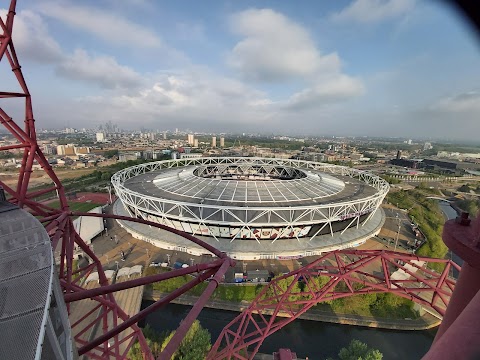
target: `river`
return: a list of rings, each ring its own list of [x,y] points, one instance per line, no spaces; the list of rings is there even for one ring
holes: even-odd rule
[[[271,353],[283,347],[287,347],[295,351],[300,358],[319,359],[325,359],[329,357],[336,357],[340,348],[347,346],[352,339],[357,339],[366,343],[370,346],[379,349],[384,355],[384,359],[420,359],[428,350],[433,340],[436,330],[420,331],[398,331],[377,329],[346,325],[333,324],[306,320],[296,320],[265,340],[260,349],[262,353]],[[189,306],[170,304],[164,308],[147,316],[145,321],[158,331],[177,329],[180,320],[184,318],[189,310]],[[212,342],[218,337],[221,331],[238,313],[228,311],[204,308],[198,318],[203,327],[207,328],[212,335]],[[144,307],[152,303],[145,301]]]

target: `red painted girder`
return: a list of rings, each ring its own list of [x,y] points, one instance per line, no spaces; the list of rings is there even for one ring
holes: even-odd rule
[[[87,216],[96,217],[109,218],[128,221],[135,222],[148,225],[153,226],[172,233],[176,234],[201,246],[215,255],[220,258],[228,258],[227,254],[220,251],[214,247],[188,233],[172,228],[166,226],[161,224],[146,220],[111,214],[100,214],[80,212],[72,212],[68,215],[73,216]]]
[[[96,339],[90,342],[78,350],[79,355],[82,355],[98,345],[107,341],[115,335],[121,332],[142,319],[152,312],[165,305],[180,295],[191,289],[208,278],[216,272],[213,270],[207,270],[207,271],[197,276],[195,279],[184,285],[148,307],[144,309],[121,324],[105,333]]]
[[[254,356],[265,338],[289,323],[313,306],[321,301],[350,296],[355,294],[389,292],[428,306],[432,307],[442,315],[445,309],[434,304],[438,297],[446,306],[447,298],[451,295],[452,285],[445,288],[445,284],[451,285],[455,282],[447,277],[448,271],[452,266],[458,268],[456,264],[444,259],[433,259],[392,252],[378,251],[343,250],[326,254],[317,260],[302,268],[273,280],[267,287],[263,289],[249,308],[226,326],[212,348],[208,359],[240,358],[239,351],[246,350],[249,345],[256,345],[253,351],[249,356]],[[440,274],[415,265],[411,260],[418,260],[426,262],[438,262],[446,264],[446,269]],[[391,279],[391,275],[399,268],[414,279],[398,280]],[[329,281],[319,290],[313,279],[317,276],[331,277]],[[292,277],[292,281],[286,290],[281,289],[276,283],[281,280]],[[305,284],[305,291],[301,292],[292,291],[302,277]],[[334,287],[341,282],[345,284],[347,291],[335,291]],[[432,294],[432,301],[427,301],[418,294],[426,292]],[[417,272],[412,272],[403,264],[398,263],[399,260],[410,264],[413,268],[417,268]],[[280,311],[289,314],[290,318],[281,318],[279,321],[276,317]],[[404,287],[415,283],[423,283],[427,287]],[[303,296],[308,298],[299,300],[289,300],[290,296]],[[227,346],[217,353],[222,340],[226,340]],[[377,271],[380,266],[381,275],[371,275],[368,271]],[[371,276],[371,280],[360,279],[357,275],[364,275]],[[260,313],[260,323],[253,317],[253,313]],[[357,289],[353,288],[354,283],[361,284],[363,288]],[[255,327],[251,330],[246,331],[250,324]],[[268,320],[263,315],[271,316]]]
[[[73,293],[65,294],[65,302],[69,302],[81,300],[86,298],[90,298],[97,295],[106,294],[153,283],[169,279],[194,273],[199,273],[205,270],[214,269],[218,269],[224,261],[221,258],[211,263],[203,264],[199,264],[185,268],[174,270],[164,273],[144,277],[97,288]]]

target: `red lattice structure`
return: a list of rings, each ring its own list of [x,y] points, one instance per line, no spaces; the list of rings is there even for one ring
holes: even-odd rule
[[[250,306],[225,327],[211,350],[208,359],[252,359],[259,349],[264,339],[288,324],[320,302],[356,295],[388,292],[413,301],[434,310],[441,315],[444,314],[456,282],[449,275],[452,268],[461,269],[458,265],[450,260],[425,258],[407,254],[378,250],[369,251],[343,250],[330,252],[313,262],[298,270],[274,279],[259,294]],[[439,263],[444,265],[443,271],[438,273],[428,268],[428,264]]]
[[[100,215],[100,216],[139,222],[170,231],[185,237],[201,246],[219,258],[210,263],[198,265],[164,274],[155,275],[111,285],[107,279],[101,263],[94,253],[75,231],[64,188],[38,145],[33,114],[31,97],[19,63],[12,38],[13,33],[16,1],[11,0],[6,19],[0,18],[0,60],[8,63],[21,89],[17,92],[0,91],[0,99],[13,99],[24,104],[24,119],[14,119],[0,106],[0,122],[16,140],[7,145],[0,147],[0,152],[21,151],[22,159],[16,186],[8,186],[0,180],[0,186],[7,192],[9,201],[37,216],[44,225],[51,238],[53,250],[60,255],[58,261],[60,283],[64,292],[68,311],[70,316],[76,302],[85,301],[90,302],[88,312],[81,314],[71,325],[79,355],[85,355],[93,359],[124,359],[135,342],[138,341],[145,360],[154,358],[136,322],[208,278],[212,278],[205,291],[182,322],[171,340],[160,356],[162,358],[170,358],[227,270],[234,262],[223,253],[194,237],[155,223],[112,215]],[[116,303],[113,292],[151,283],[186,274],[194,275],[190,282],[130,318]],[[30,186],[33,164],[38,164],[49,177],[53,184],[35,189]],[[89,264],[74,270],[74,250],[78,246],[90,259]],[[94,289],[85,289],[80,282],[94,271],[98,272],[99,286]],[[56,209],[36,200],[46,196],[50,198],[58,197],[61,209]],[[88,213],[76,215],[96,216]]]

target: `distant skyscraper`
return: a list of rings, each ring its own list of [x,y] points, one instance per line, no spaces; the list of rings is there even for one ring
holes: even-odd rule
[[[178,128],[175,129],[175,134],[179,133],[178,132]]]
[[[214,148],[216,147],[216,136],[213,136],[212,139],[211,147]]]
[[[194,145],[194,134],[188,134],[188,144],[190,145]]]
[[[402,154],[401,150],[398,150],[397,153],[396,159],[401,159],[401,154]]]
[[[225,146],[224,141],[225,141],[224,137],[220,137],[220,147],[223,148]]]
[[[166,130],[163,134],[163,139],[166,140],[167,140],[167,135]]]
[[[104,142],[105,140],[105,134],[102,132],[97,132],[96,135],[96,141],[99,142]]]
[[[198,148],[198,139],[194,139],[194,143],[193,146],[197,148]]]

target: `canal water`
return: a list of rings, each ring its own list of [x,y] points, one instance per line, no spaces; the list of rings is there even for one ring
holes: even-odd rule
[[[348,345],[351,340],[357,339],[382,352],[385,360],[394,359],[420,359],[428,350],[433,340],[436,330],[420,331],[399,331],[376,329],[355,326],[334,324],[304,320],[296,320],[266,339],[260,348],[260,352],[269,354],[283,347],[287,347],[295,351],[300,358],[308,357],[313,360],[325,359],[329,357],[337,357],[339,349]],[[173,330],[177,328],[180,320],[184,318],[190,309],[189,306],[170,304],[162,309],[149,315],[144,321],[158,331]],[[216,340],[223,328],[239,314],[235,312],[204,308],[198,318],[203,327],[207,328],[212,335],[212,343]],[[152,302],[144,301],[143,306],[148,306]]]

